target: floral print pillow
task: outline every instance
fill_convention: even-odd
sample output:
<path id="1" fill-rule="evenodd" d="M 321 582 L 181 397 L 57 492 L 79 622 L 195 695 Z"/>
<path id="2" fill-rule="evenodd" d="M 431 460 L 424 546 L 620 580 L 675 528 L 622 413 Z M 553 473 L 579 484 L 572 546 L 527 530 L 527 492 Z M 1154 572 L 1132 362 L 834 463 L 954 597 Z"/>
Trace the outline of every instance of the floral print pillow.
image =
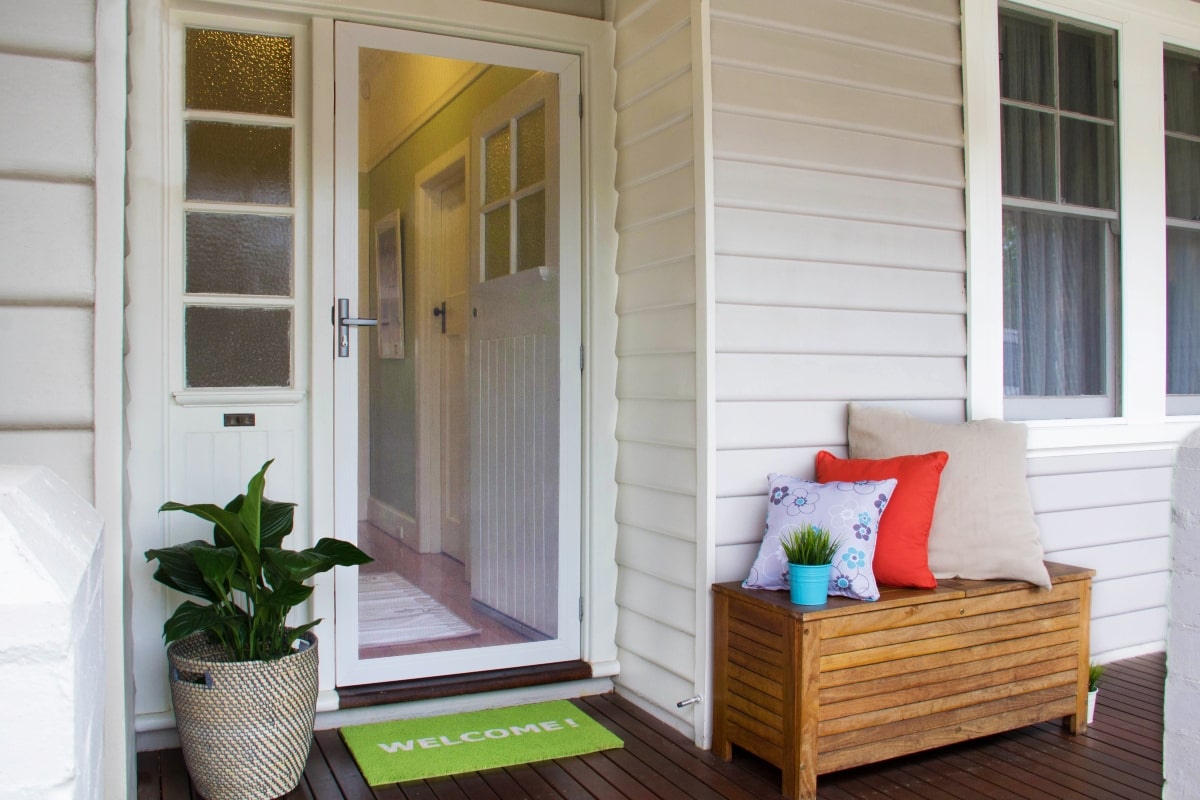
<path id="1" fill-rule="evenodd" d="M 788 564 L 779 539 L 783 533 L 806 524 L 826 528 L 840 547 L 834 557 L 828 594 L 873 601 L 879 599 L 879 590 L 871 569 L 880 519 L 897 484 L 896 480 L 820 483 L 775 473 L 768 475 L 769 484 L 765 534 L 757 557 L 743 587 L 778 590 L 789 588 Z"/>

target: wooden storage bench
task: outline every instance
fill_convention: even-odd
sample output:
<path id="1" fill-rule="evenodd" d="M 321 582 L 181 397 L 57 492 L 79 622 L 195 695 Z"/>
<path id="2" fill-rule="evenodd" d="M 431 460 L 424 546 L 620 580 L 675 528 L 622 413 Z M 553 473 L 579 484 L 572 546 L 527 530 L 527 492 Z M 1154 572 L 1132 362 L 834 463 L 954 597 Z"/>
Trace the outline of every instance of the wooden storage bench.
<path id="1" fill-rule="evenodd" d="M 823 606 L 793 606 L 786 592 L 742 589 L 739 583 L 715 584 L 714 753 L 728 761 L 734 744 L 783 769 L 783 794 L 795 798 L 815 798 L 818 775 L 1061 717 L 1072 734 L 1086 730 L 1091 570 L 1047 562 L 1054 587 L 1048 591 L 1017 581 L 943 580 L 935 590 L 883 588 L 881 599 L 873 603 L 831 596 Z"/>

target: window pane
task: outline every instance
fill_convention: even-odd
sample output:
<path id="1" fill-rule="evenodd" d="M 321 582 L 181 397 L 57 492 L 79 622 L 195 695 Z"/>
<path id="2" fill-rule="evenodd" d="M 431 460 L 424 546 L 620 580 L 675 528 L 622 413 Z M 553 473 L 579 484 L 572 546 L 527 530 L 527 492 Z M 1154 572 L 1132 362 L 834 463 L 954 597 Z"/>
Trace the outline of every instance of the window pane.
<path id="1" fill-rule="evenodd" d="M 1165 144 L 1166 182 L 1167 199 L 1166 206 L 1167 216 L 1178 219 L 1195 220 L 1200 218 L 1200 143 L 1167 135 Z"/>
<path id="2" fill-rule="evenodd" d="M 1000 76 L 1002 97 L 1049 106 L 1054 106 L 1051 27 L 1049 22 L 1015 15 L 1000 14 Z"/>
<path id="3" fill-rule="evenodd" d="M 1168 372 L 1167 392 L 1171 394 L 1200 394 L 1200 231 L 1167 229 L 1168 297 L 1167 322 L 1168 335 L 1167 368 Z"/>
<path id="4" fill-rule="evenodd" d="M 546 265 L 545 206 L 545 191 L 539 191 L 517 201 L 517 269 L 521 270 Z"/>
<path id="5" fill-rule="evenodd" d="M 293 223 L 290 217 L 243 214 L 217 214 L 190 212 L 186 214 L 186 250 L 185 254 L 186 292 L 282 296 L 290 296 L 292 287 Z"/>
<path id="6" fill-rule="evenodd" d="M 485 203 L 490 203 L 511 194 L 510 130 L 506 127 L 488 137 L 485 141 Z"/>
<path id="7" fill-rule="evenodd" d="M 1057 201 L 1054 177 L 1056 168 L 1055 151 L 1054 116 L 1048 113 L 1006 106 L 1001 108 L 1002 134 L 1002 191 L 1004 195 L 1051 201 Z"/>
<path id="8" fill-rule="evenodd" d="M 1059 108 L 1065 110 L 1109 119 L 1113 118 L 1114 95 L 1115 91 L 1111 57 L 1112 49 L 1112 34 L 1082 30 L 1059 25 Z"/>
<path id="9" fill-rule="evenodd" d="M 542 106 L 518 119 L 516 126 L 517 132 L 517 189 L 521 189 L 543 180 L 545 175 L 545 107 Z"/>
<path id="10" fill-rule="evenodd" d="M 292 38 L 190 28 L 186 32 L 186 72 L 185 104 L 188 109 L 212 110 L 290 116 L 292 112 Z"/>
<path id="11" fill-rule="evenodd" d="M 1105 281 L 1107 222 L 1042 213 L 1008 210 L 1004 211 L 1004 327 L 1005 351 L 1004 380 L 1006 396 L 1073 396 L 1106 394 L 1108 351 L 1107 341 L 1108 291 Z"/>
<path id="12" fill-rule="evenodd" d="M 1115 209 L 1115 153 L 1114 130 L 1112 126 L 1063 117 L 1060 121 L 1061 130 L 1062 172 L 1062 201 L 1069 203 L 1099 208 Z"/>
<path id="13" fill-rule="evenodd" d="M 273 205 L 290 205 L 292 201 L 292 129 L 284 127 L 245 125 L 200 121 L 189 121 L 186 128 L 186 200 L 250 203 Z"/>
<path id="14" fill-rule="evenodd" d="M 190 306 L 185 309 L 185 346 L 186 386 L 191 387 L 274 387 L 291 386 L 291 310 L 276 308 L 233 308 Z"/>
<path id="15" fill-rule="evenodd" d="M 1165 104 L 1165 127 L 1169 131 L 1195 135 L 1200 135 L 1200 60 L 1168 52 L 1164 57 Z"/>
<path id="16" fill-rule="evenodd" d="M 510 274 L 510 205 L 506 204 L 484 215 L 485 281 Z"/>

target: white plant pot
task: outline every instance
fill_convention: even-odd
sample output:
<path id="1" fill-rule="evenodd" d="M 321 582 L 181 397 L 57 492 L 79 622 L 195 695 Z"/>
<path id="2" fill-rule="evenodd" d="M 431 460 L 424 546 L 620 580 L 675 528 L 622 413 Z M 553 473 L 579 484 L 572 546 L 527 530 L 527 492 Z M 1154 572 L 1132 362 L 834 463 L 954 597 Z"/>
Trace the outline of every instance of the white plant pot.
<path id="1" fill-rule="evenodd" d="M 1087 718 L 1087 724 L 1092 725 L 1098 694 L 1098 689 L 1088 691 Z"/>

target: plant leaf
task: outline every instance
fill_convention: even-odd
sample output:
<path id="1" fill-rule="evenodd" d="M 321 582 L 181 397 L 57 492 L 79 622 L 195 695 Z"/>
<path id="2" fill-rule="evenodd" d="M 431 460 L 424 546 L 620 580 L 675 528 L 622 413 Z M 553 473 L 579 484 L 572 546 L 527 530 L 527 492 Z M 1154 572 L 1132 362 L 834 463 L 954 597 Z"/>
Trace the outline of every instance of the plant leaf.
<path id="1" fill-rule="evenodd" d="M 205 546 L 192 548 L 189 552 L 206 580 L 213 590 L 223 596 L 227 590 L 226 587 L 238 563 L 238 554 L 236 548 L 231 546 L 218 548 L 205 544 Z"/>
<path id="2" fill-rule="evenodd" d="M 373 560 L 354 545 L 340 540 L 323 538 L 313 547 L 298 552 L 275 548 L 264 550 L 263 557 L 266 564 L 291 580 L 302 581 L 318 573 L 327 571 L 335 566 L 348 566 L 367 563 Z"/>
<path id="3" fill-rule="evenodd" d="M 321 618 L 296 627 L 287 631 L 284 642 L 285 648 L 285 654 L 291 651 L 293 645 L 303 634 L 316 627 L 321 622 Z"/>
<path id="4" fill-rule="evenodd" d="M 262 506 L 266 471 L 271 465 L 274 459 L 269 459 L 249 481 L 245 497 L 237 514 L 256 553 L 261 551 Z"/>
<path id="5" fill-rule="evenodd" d="M 257 544 L 253 542 L 242 522 L 240 513 L 232 513 L 213 504 L 182 504 L 172 501 L 163 504 L 158 511 L 179 510 L 212 522 L 228 536 L 229 543 L 236 547 L 239 554 L 245 562 L 250 573 L 257 575 L 261 568 L 261 564 Z M 218 546 L 225 546 L 221 541 L 217 541 Z"/>
<path id="6" fill-rule="evenodd" d="M 260 600 L 261 606 L 283 609 L 290 609 L 307 600 L 314 588 L 292 580 L 283 581 L 275 590 L 265 594 Z"/>
<path id="7" fill-rule="evenodd" d="M 145 555 L 147 561 L 158 559 L 159 565 L 153 576 L 155 580 L 177 591 L 213 602 L 220 602 L 221 596 L 208 583 L 202 570 L 195 560 L 193 551 L 213 547 L 200 539 L 166 548 L 146 550 Z"/>
<path id="8" fill-rule="evenodd" d="M 262 524 L 260 541 L 262 548 L 282 546 L 282 539 L 292 532 L 294 523 L 294 515 L 295 503 L 275 501 L 264 498 L 262 502 Z"/>
<path id="9" fill-rule="evenodd" d="M 216 607 L 211 605 L 203 606 L 190 601 L 184 601 L 164 623 L 163 632 L 164 641 L 168 644 L 192 634 L 203 631 L 212 631 L 223 626 L 227 619 Z"/>

